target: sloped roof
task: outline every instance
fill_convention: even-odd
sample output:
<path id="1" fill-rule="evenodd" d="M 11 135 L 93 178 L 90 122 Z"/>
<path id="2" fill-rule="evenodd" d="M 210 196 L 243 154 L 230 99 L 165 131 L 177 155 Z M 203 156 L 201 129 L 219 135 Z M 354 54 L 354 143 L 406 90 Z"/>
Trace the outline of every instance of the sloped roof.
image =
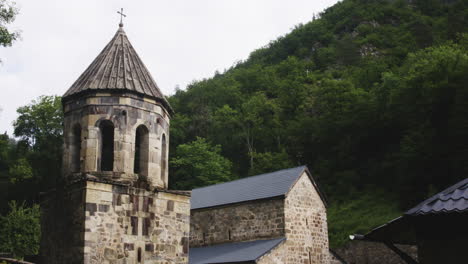
<path id="1" fill-rule="evenodd" d="M 105 47 L 97 57 L 73 84 L 63 96 L 65 98 L 88 91 L 128 91 L 147 96 L 167 102 L 148 70 L 129 41 L 122 26 L 120 26 L 113 38 Z"/>
<path id="2" fill-rule="evenodd" d="M 436 214 L 458 212 L 468 212 L 468 177 L 452 186 L 437 194 L 424 201 L 415 207 L 405 212 L 405 215 L 415 216 L 420 215 Z"/>
<path id="3" fill-rule="evenodd" d="M 452 226 L 442 226 L 448 224 L 446 223 L 435 225 L 439 228 L 434 228 L 431 232 L 449 232 L 446 230 L 460 226 L 460 219 L 465 219 L 468 214 L 468 178 L 467 178 L 449 187 L 443 191 L 431 197 L 414 207 L 410 209 L 402 215 L 372 230 L 364 236 L 358 235 L 353 236 L 355 239 L 359 239 L 375 241 L 384 241 L 402 244 L 415 244 L 417 240 L 415 226 L 423 224 L 423 219 L 431 219 L 434 221 L 448 218 Z M 463 232 L 461 228 L 457 233 Z M 436 223 L 443 223 L 441 222 L 433 222 Z M 428 218 L 421 216 L 428 216 Z M 439 218 L 434 218 L 436 216 Z"/>
<path id="4" fill-rule="evenodd" d="M 189 264 L 226 263 L 247 262 L 256 260 L 270 251 L 281 243 L 286 238 L 276 238 L 278 239 L 264 240 L 260 240 L 245 242 L 241 242 L 224 244 L 204 247 L 196 248 L 190 248 L 189 253 Z"/>
<path id="5" fill-rule="evenodd" d="M 196 209 L 205 208 L 242 202 L 282 196 L 286 195 L 291 187 L 307 168 L 306 166 L 298 166 L 300 167 L 291 168 L 249 177 L 224 183 L 204 187 L 195 189 L 192 190 L 191 205 L 191 209 Z M 313 183 L 325 203 L 322 195 L 313 181 Z"/>

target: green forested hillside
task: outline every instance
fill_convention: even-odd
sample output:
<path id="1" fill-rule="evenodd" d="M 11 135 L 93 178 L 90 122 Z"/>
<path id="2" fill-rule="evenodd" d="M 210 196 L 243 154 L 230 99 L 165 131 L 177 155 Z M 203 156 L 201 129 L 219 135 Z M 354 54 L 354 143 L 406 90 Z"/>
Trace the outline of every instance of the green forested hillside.
<path id="1" fill-rule="evenodd" d="M 250 57 L 211 78 L 195 82 L 169 98 L 176 113 L 171 126 L 171 157 L 181 159 L 176 147 L 201 137 L 221 147 L 221 155 L 232 162 L 232 179 L 301 164 L 307 164 L 330 200 L 330 224 L 333 246 L 338 245 L 346 232 L 353 232 L 352 228 L 365 229 L 382 223 L 382 218 L 365 212 L 387 212 L 388 217 L 392 217 L 436 191 L 468 176 L 468 34 L 468 1 L 419 0 L 413 1 L 359 0 L 344 0 L 324 11 L 319 17 L 304 25 L 299 25 L 288 34 L 251 53 Z M 336 207 L 347 208 L 347 202 L 367 208 L 361 212 L 355 207 L 353 217 L 336 214 Z M 178 183 L 181 168 L 172 166 L 174 187 L 188 187 Z M 367 221 L 358 221 L 365 216 Z"/>

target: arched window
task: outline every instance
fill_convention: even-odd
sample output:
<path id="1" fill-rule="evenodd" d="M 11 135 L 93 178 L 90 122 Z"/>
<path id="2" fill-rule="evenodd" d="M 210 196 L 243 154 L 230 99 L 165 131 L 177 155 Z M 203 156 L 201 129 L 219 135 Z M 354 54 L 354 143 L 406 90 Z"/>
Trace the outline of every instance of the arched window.
<path id="1" fill-rule="evenodd" d="M 162 137 L 162 141 L 161 162 L 160 167 L 161 165 L 161 180 L 165 180 L 167 161 L 167 148 L 166 137 L 163 133 Z"/>
<path id="2" fill-rule="evenodd" d="M 71 172 L 80 172 L 81 162 L 80 158 L 81 146 L 81 127 L 78 123 L 73 127 L 72 131 L 71 142 L 70 146 L 71 164 L 70 163 Z"/>
<path id="3" fill-rule="evenodd" d="M 137 259 L 138 263 L 141 263 L 142 259 L 142 249 L 140 248 L 138 248 L 137 255 Z"/>
<path id="4" fill-rule="evenodd" d="M 99 127 L 101 136 L 100 139 L 100 149 L 101 157 L 100 165 L 101 171 L 113 171 L 114 151 L 114 126 L 112 122 L 108 120 L 105 120 L 100 123 Z"/>
<path id="5" fill-rule="evenodd" d="M 147 176 L 149 156 L 149 131 L 144 125 L 140 125 L 136 131 L 135 142 L 134 165 L 134 173 L 136 173 Z"/>

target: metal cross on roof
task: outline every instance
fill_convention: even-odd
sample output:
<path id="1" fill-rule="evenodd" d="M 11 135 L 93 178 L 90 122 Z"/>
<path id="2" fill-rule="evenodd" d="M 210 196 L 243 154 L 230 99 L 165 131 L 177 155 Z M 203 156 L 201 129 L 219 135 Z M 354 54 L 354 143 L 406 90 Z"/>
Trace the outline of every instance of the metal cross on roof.
<path id="1" fill-rule="evenodd" d="M 123 27 L 123 17 L 127 17 L 126 16 L 123 12 L 123 8 L 121 8 L 121 11 L 117 11 L 118 14 L 120 14 L 121 18 L 119 26 L 122 27 Z"/>

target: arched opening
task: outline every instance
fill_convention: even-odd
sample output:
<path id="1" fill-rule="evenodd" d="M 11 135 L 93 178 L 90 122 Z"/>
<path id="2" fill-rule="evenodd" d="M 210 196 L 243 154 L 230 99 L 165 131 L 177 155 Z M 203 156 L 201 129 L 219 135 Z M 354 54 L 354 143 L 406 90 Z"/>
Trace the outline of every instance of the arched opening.
<path id="1" fill-rule="evenodd" d="M 71 161 L 70 167 L 72 172 L 80 172 L 81 162 L 80 158 L 81 146 L 81 127 L 78 123 L 73 127 L 72 132 L 70 149 Z"/>
<path id="2" fill-rule="evenodd" d="M 101 156 L 100 167 L 101 171 L 113 171 L 114 151 L 114 126 L 112 122 L 108 120 L 104 120 L 106 121 L 101 122 L 99 126 L 101 136 L 100 139 L 100 150 Z"/>
<path id="3" fill-rule="evenodd" d="M 138 173 L 138 174 L 147 176 L 149 156 L 149 131 L 144 125 L 140 125 L 136 130 L 135 141 L 134 165 L 134 173 Z"/>
<path id="4" fill-rule="evenodd" d="M 142 259 L 142 249 L 140 248 L 138 248 L 137 255 L 137 259 L 138 263 L 141 263 Z"/>
<path id="5" fill-rule="evenodd" d="M 162 141 L 161 162 L 160 167 L 161 165 L 161 180 L 165 180 L 167 161 L 167 148 L 166 137 L 163 133 L 162 137 Z"/>

